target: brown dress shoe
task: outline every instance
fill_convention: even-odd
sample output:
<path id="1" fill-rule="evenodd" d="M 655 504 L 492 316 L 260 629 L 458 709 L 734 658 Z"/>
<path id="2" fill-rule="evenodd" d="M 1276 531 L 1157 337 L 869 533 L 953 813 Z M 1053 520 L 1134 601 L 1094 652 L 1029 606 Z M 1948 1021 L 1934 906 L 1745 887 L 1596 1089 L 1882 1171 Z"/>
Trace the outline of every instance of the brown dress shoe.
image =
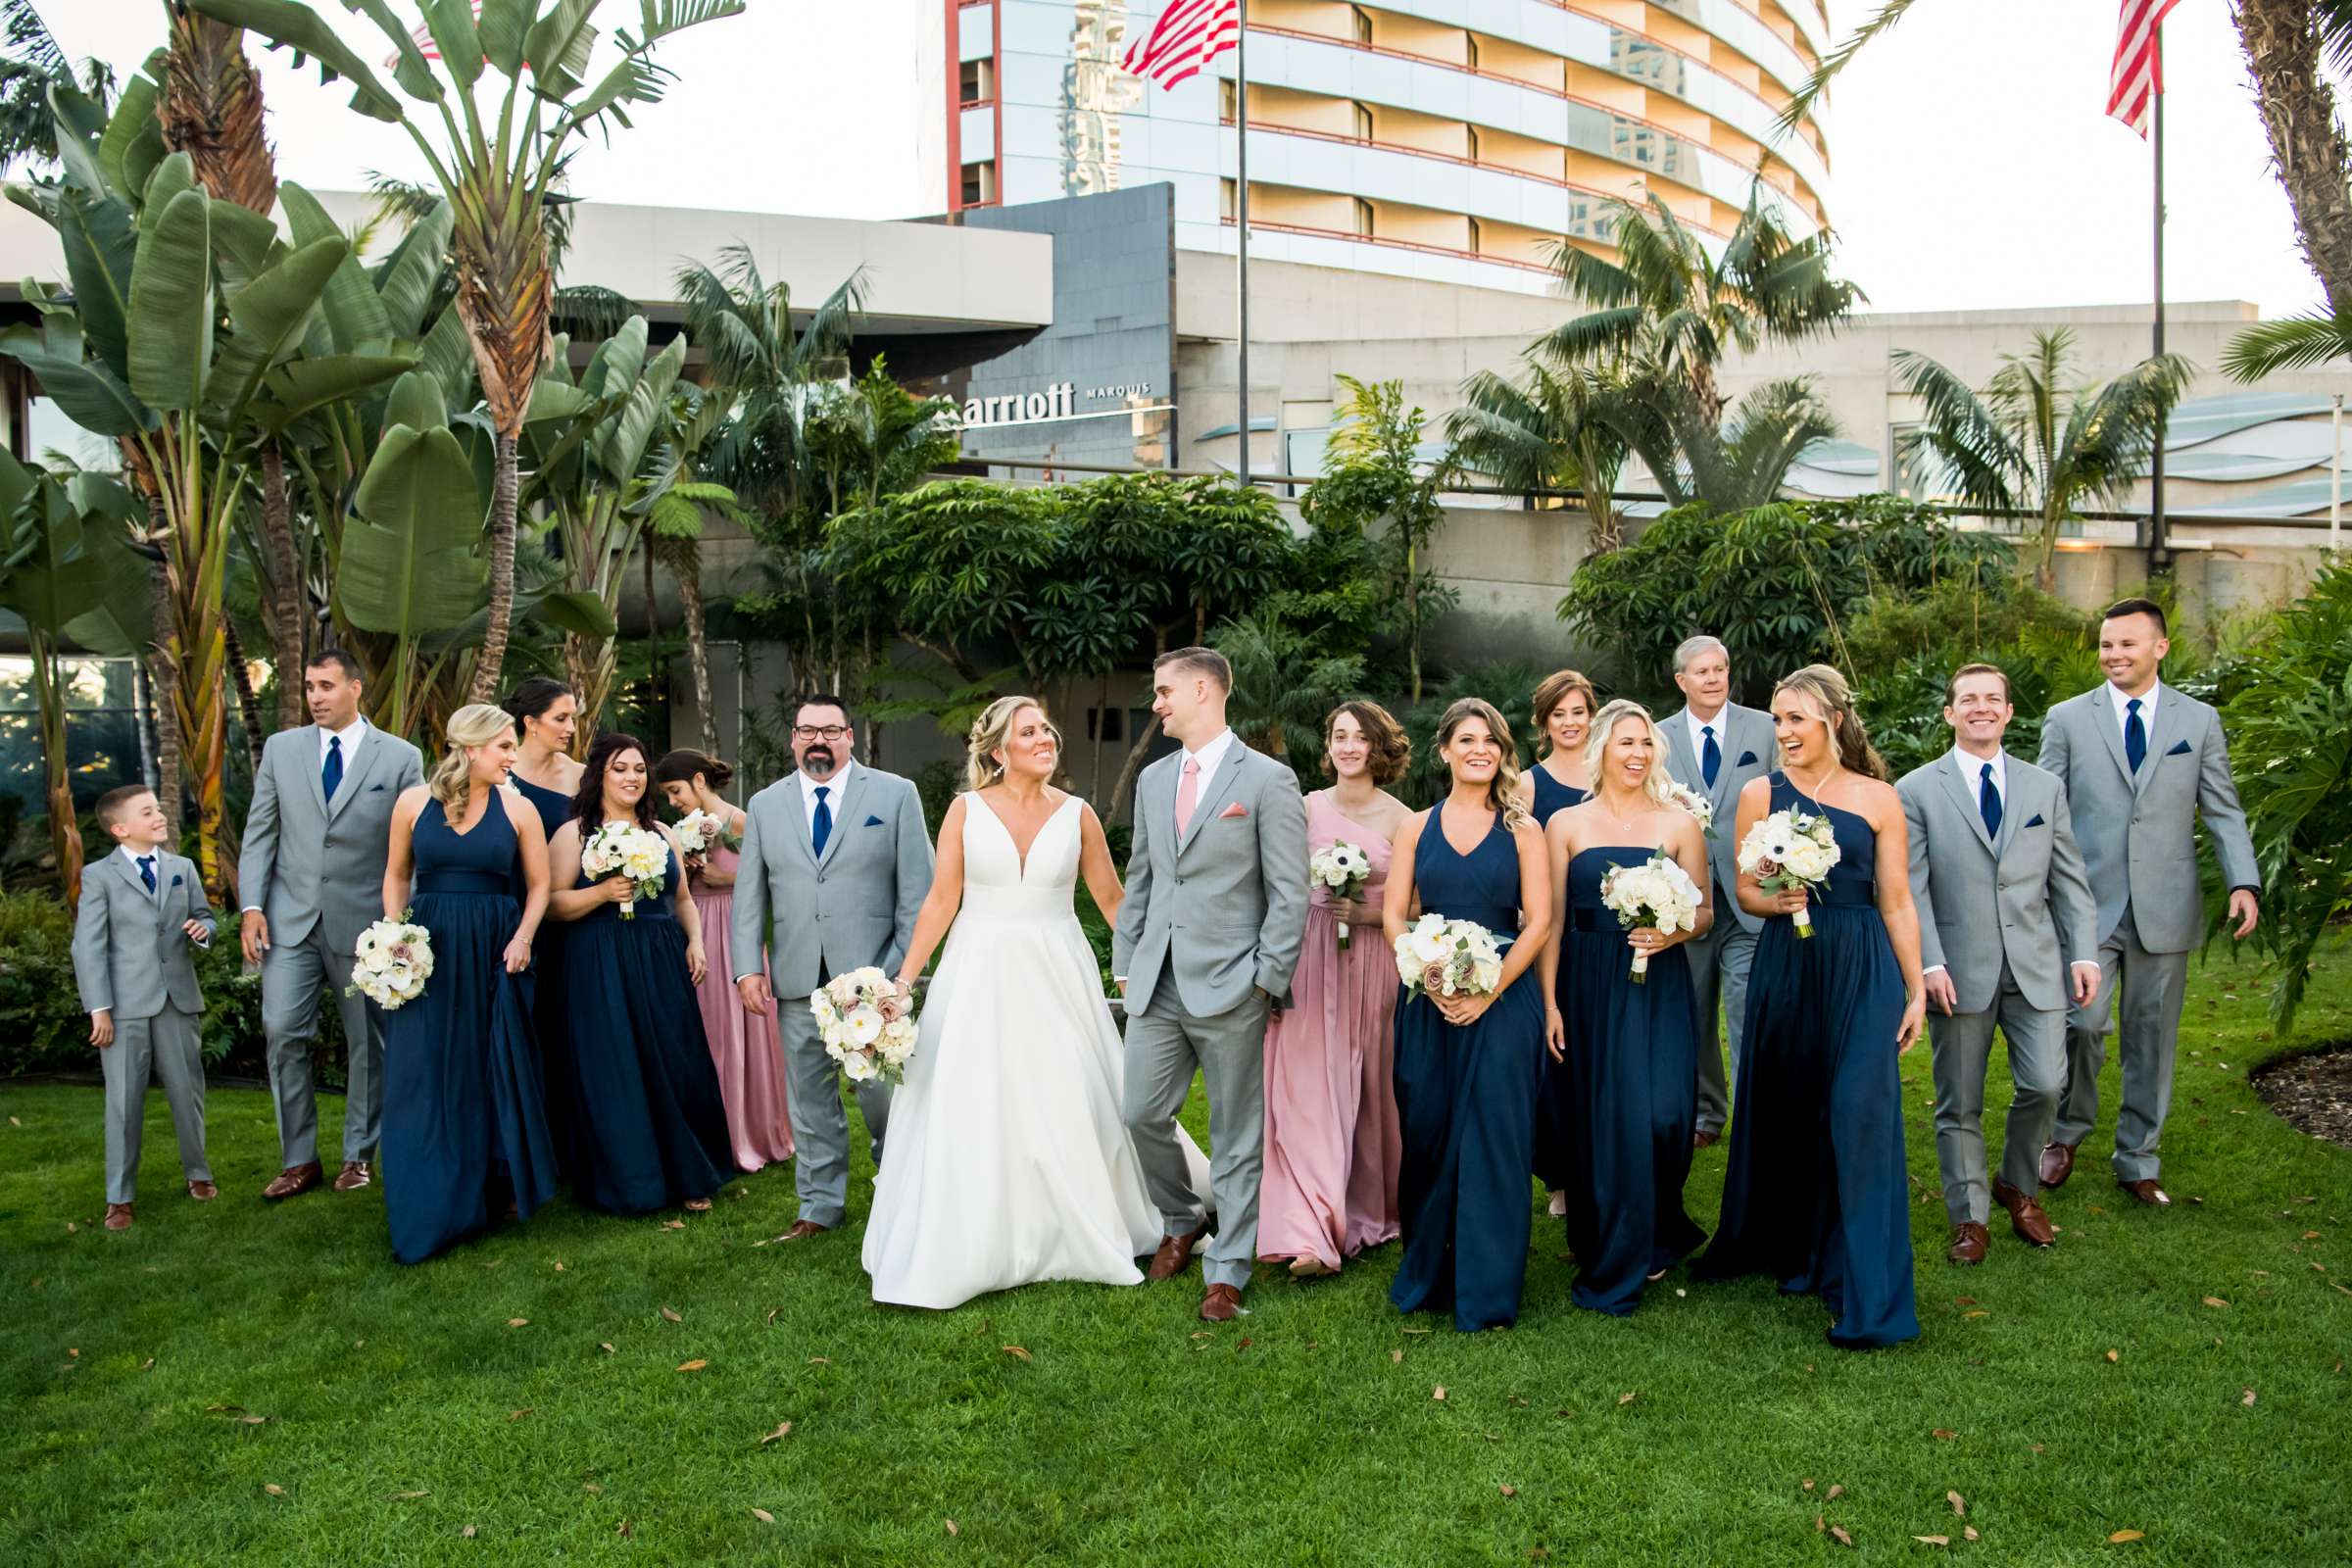
<path id="1" fill-rule="evenodd" d="M 345 1193 L 355 1191 L 371 1185 L 372 1177 L 369 1162 L 363 1160 L 347 1160 L 342 1165 L 338 1175 L 333 1182 L 334 1192 Z"/>
<path id="2" fill-rule="evenodd" d="M 1974 1222 L 1963 1222 L 1954 1227 L 1951 1243 L 1947 1250 L 1947 1259 L 1953 1262 L 1973 1265 L 1984 1261 L 1988 1248 L 1988 1231 L 1984 1225 Z"/>
<path id="3" fill-rule="evenodd" d="M 2118 1185 L 2141 1204 L 2152 1207 L 2171 1206 L 2172 1200 L 2170 1197 L 2154 1178 L 2127 1181 L 2119 1179 Z"/>
<path id="4" fill-rule="evenodd" d="M 1720 1130 L 1698 1129 L 1693 1132 L 1692 1147 L 1694 1151 L 1713 1147 L 1720 1139 L 1721 1135 Z"/>
<path id="5" fill-rule="evenodd" d="M 1240 1290 L 1231 1286 L 1219 1284 L 1209 1286 L 1198 1314 L 1202 1321 L 1219 1323 L 1232 1320 L 1240 1310 L 1242 1298 Z"/>
<path id="6" fill-rule="evenodd" d="M 1190 1266 L 1196 1247 L 1209 1233 L 1204 1223 L 1188 1234 L 1181 1236 L 1165 1236 L 1156 1250 L 1148 1271 L 1148 1278 L 1152 1281 L 1163 1281 L 1183 1272 Z"/>
<path id="7" fill-rule="evenodd" d="M 2040 1155 L 2038 1166 L 2038 1184 L 2045 1189 L 2056 1189 L 2065 1185 L 2071 1175 L 2077 1146 L 2053 1142 L 2045 1147 Z"/>
<path id="8" fill-rule="evenodd" d="M 2034 1198 L 2003 1182 L 1995 1181 L 1991 1187 L 1991 1197 L 2009 1212 L 2014 1234 L 2035 1248 L 2047 1248 L 2055 1243 L 2055 1231 L 2045 1211 Z"/>
<path id="9" fill-rule="evenodd" d="M 263 1189 L 262 1197 L 275 1202 L 307 1191 L 318 1184 L 322 1177 L 322 1168 L 315 1161 L 303 1165 L 286 1167 Z"/>
<path id="10" fill-rule="evenodd" d="M 129 1228 L 133 1221 L 131 1203 L 111 1203 L 107 1204 L 103 1222 L 104 1228 L 110 1231 L 120 1231 Z"/>
<path id="11" fill-rule="evenodd" d="M 190 1181 L 188 1185 L 188 1194 L 191 1199 L 200 1201 L 212 1201 L 218 1195 L 218 1189 L 212 1181 Z"/>
<path id="12" fill-rule="evenodd" d="M 832 1228 L 813 1221 L 803 1219 L 795 1222 L 779 1240 L 787 1242 L 799 1241 L 826 1233 Z"/>

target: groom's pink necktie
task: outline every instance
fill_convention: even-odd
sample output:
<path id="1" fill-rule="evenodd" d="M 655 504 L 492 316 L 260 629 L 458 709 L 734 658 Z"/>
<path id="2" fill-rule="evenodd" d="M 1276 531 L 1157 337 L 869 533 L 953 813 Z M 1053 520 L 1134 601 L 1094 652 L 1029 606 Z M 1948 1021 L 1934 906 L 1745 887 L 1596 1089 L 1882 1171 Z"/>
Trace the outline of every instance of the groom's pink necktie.
<path id="1" fill-rule="evenodd" d="M 1186 756 L 1174 807 L 1175 827 L 1180 838 L 1185 833 L 1198 802 L 1200 764 L 1196 757 Z"/>

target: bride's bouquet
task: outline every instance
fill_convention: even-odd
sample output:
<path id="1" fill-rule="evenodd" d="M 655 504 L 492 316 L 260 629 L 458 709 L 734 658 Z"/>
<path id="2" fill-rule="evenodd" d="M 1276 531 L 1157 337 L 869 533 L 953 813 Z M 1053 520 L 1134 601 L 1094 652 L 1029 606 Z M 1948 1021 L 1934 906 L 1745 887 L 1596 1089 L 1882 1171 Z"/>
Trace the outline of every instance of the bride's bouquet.
<path id="1" fill-rule="evenodd" d="M 1372 869 L 1370 858 L 1361 847 L 1347 841 L 1336 841 L 1311 858 L 1309 866 L 1311 883 L 1327 890 L 1335 901 L 1352 901 L 1359 898 L 1368 884 Z M 1341 911 L 1337 929 L 1337 949 L 1343 953 L 1350 948 L 1351 925 Z"/>
<path id="2" fill-rule="evenodd" d="M 881 968 L 868 965 L 836 977 L 810 995 L 809 1004 L 826 1051 L 851 1080 L 899 1082 L 917 1042 L 917 1030 L 909 1004 Z"/>
<path id="3" fill-rule="evenodd" d="M 434 957 L 426 928 L 411 922 L 404 911 L 402 919 L 378 919 L 364 930 L 356 944 L 352 982 L 346 992 L 362 995 L 384 1010 L 393 1010 L 419 996 L 433 971 Z"/>
<path id="4" fill-rule="evenodd" d="M 1616 914 L 1624 929 L 1653 928 L 1666 935 L 1693 928 L 1702 893 L 1682 866 L 1670 857 L 1658 855 L 1640 864 L 1615 866 L 1604 877 L 1600 889 L 1603 906 Z M 1649 954 L 1638 951 L 1633 958 L 1629 977 L 1637 984 L 1645 984 Z"/>
<path id="5" fill-rule="evenodd" d="M 1755 823 L 1740 844 L 1738 860 L 1740 871 L 1754 875 L 1761 890 L 1775 893 L 1823 883 L 1842 856 L 1827 816 L 1807 813 L 1793 807 L 1774 812 Z M 1792 918 L 1799 938 L 1810 938 L 1813 934 L 1808 908 L 1798 908 Z"/>
<path id="6" fill-rule="evenodd" d="M 1677 782 L 1668 780 L 1667 790 L 1672 803 L 1688 811 L 1697 819 L 1705 835 L 1712 837 L 1714 811 L 1711 802 L 1702 794 Z"/>
<path id="7" fill-rule="evenodd" d="M 722 842 L 726 836 L 723 819 L 711 813 L 698 808 L 688 812 L 672 825 L 672 832 L 682 853 L 689 855 L 707 855 L 712 847 Z"/>
<path id="8" fill-rule="evenodd" d="M 1395 941 L 1397 971 L 1408 992 L 1429 995 L 1490 995 L 1499 987 L 1502 964 L 1500 946 L 1494 934 L 1473 921 L 1448 919 L 1435 912 L 1425 914 Z"/>
<path id="9" fill-rule="evenodd" d="M 628 823 L 608 823 L 596 830 L 582 850 L 581 864 L 592 880 L 601 881 L 615 875 L 624 876 L 634 884 L 634 897 L 620 906 L 621 919 L 634 919 L 634 904 L 638 898 L 652 899 L 660 894 L 668 863 L 668 843 L 659 832 Z"/>

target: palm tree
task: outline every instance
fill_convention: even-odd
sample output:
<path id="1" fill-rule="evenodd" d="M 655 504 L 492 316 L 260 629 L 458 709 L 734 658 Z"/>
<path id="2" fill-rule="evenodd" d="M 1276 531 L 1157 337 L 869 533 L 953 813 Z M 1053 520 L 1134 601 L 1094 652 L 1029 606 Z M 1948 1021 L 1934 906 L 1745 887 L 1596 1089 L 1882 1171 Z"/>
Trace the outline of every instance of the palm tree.
<path id="1" fill-rule="evenodd" d="M 1603 414 L 1627 394 L 1624 376 L 1618 368 L 1583 367 L 1559 373 L 1531 363 L 1523 378 L 1515 383 L 1490 371 L 1478 371 L 1464 383 L 1465 405 L 1446 416 L 1446 434 L 1464 466 L 1492 478 L 1497 486 L 1532 496 L 1542 491 L 1578 491 L 1589 521 L 1592 554 L 1605 554 L 1623 543 L 1623 523 L 1613 493 L 1630 451 L 1618 429 Z"/>
<path id="2" fill-rule="evenodd" d="M 514 610 L 519 438 L 548 343 L 554 282 L 548 215 L 570 140 L 607 122 L 628 125 L 627 105 L 659 103 L 672 75 L 651 60 L 655 45 L 671 32 L 742 12 L 745 0 L 643 0 L 640 33 L 615 29 L 620 58 L 592 85 L 584 75 L 600 31 L 590 22 L 603 0 L 506 0 L 481 7 L 416 0 L 422 25 L 412 32 L 381 2 L 360 6 L 394 48 L 393 79 L 406 99 L 438 115 L 442 138 L 437 144 L 410 110 L 314 10 L 293 0 L 183 0 L 191 9 L 318 59 L 323 79 L 348 78 L 356 111 L 403 125 L 425 158 L 453 209 L 459 307 L 495 431 L 494 480 L 488 528 L 491 560 L 489 621 L 473 667 L 470 701 L 495 699 Z M 492 117 L 486 117 L 473 89 L 486 74 L 505 79 Z"/>
<path id="3" fill-rule="evenodd" d="M 49 98 L 52 86 L 83 90 L 89 99 L 101 103 L 112 94 L 115 77 L 110 68 L 96 60 L 85 61 L 86 81 L 77 84 L 72 67 L 30 0 L 0 0 L 0 173 L 21 163 L 49 165 L 57 159 L 56 125 Z"/>
<path id="4" fill-rule="evenodd" d="M 2036 334 L 2029 354 L 2005 357 L 1981 396 L 1941 364 L 1912 351 L 1895 350 L 1890 363 L 1900 382 L 1925 405 L 1923 423 L 1904 437 L 1903 454 L 1929 451 L 1945 466 L 1954 494 L 1972 506 L 2037 514 L 2040 541 L 2036 578 L 2045 592 L 2053 582 L 2052 559 L 2058 530 L 2085 499 L 2123 501 L 2152 455 L 2163 423 L 2194 370 L 2178 355 L 2153 356 L 2103 386 L 2077 385 L 2070 377 L 2073 334 L 2062 328 Z"/>

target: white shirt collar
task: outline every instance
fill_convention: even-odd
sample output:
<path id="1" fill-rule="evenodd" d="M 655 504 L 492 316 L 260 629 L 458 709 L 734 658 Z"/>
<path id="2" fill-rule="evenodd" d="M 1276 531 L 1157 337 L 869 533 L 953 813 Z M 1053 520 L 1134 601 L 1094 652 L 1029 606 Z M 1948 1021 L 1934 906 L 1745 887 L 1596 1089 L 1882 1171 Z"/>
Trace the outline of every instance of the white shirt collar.
<path id="1" fill-rule="evenodd" d="M 1728 742 L 1728 720 L 1731 707 L 1728 702 L 1711 719 L 1703 720 L 1687 706 L 1685 711 L 1693 758 L 1703 761 L 1705 736 L 1703 731 L 1711 725 L 1718 748 L 1723 751 L 1725 760 L 1730 760 Z"/>
<path id="2" fill-rule="evenodd" d="M 339 737 L 342 742 L 342 754 L 347 767 L 364 736 L 368 726 L 364 717 L 355 717 L 351 723 L 340 730 L 330 731 L 322 725 L 318 727 L 319 731 L 319 756 L 322 763 L 328 753 L 330 740 Z"/>
<path id="3" fill-rule="evenodd" d="M 2005 804 L 2007 795 L 2005 748 L 1998 749 L 1990 760 L 1980 759 L 1956 747 L 1951 755 L 1957 769 L 1972 799 L 1976 798 L 1983 781 L 1983 769 L 1988 760 L 1992 770 L 1992 780 L 1996 793 Z"/>
<path id="4" fill-rule="evenodd" d="M 1185 755 L 1197 763 L 1199 775 L 1198 787 L 1203 788 L 1237 738 L 1229 726 L 1196 750 L 1187 751 Z"/>
<path id="5" fill-rule="evenodd" d="M 2162 681 L 2158 680 L 2139 700 L 2141 721 L 2151 740 Z M 2116 722 L 2119 728 L 2128 722 L 2129 717 L 2127 705 L 2132 700 L 2110 680 L 2106 687 Z"/>
<path id="6" fill-rule="evenodd" d="M 853 758 L 844 760 L 839 768 L 827 778 L 819 781 L 805 771 L 795 773 L 800 782 L 806 808 L 812 816 L 817 805 L 816 791 L 821 788 L 827 790 L 826 803 L 837 808 L 849 779 L 857 764 Z"/>
<path id="7" fill-rule="evenodd" d="M 140 852 L 125 844 L 118 847 L 118 854 L 123 858 L 133 875 L 138 873 L 138 860 L 143 853 L 154 859 L 159 891 L 162 885 L 163 857 L 165 853 L 161 848 Z"/>

